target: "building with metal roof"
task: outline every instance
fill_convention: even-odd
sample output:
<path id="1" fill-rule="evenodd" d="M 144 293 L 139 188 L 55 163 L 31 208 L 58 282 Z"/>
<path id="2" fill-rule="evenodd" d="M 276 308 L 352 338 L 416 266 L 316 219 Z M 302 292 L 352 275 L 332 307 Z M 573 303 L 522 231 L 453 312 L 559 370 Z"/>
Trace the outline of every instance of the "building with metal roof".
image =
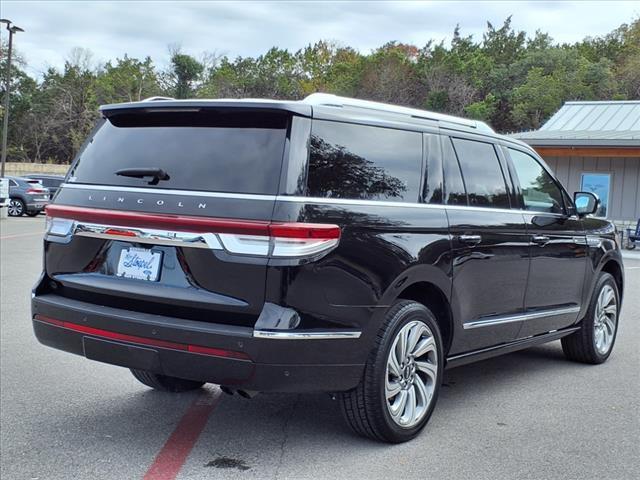
<path id="1" fill-rule="evenodd" d="M 640 101 L 575 101 L 566 103 L 538 130 L 510 135 L 529 144 L 542 156 L 570 192 L 584 190 L 598 194 L 602 202 L 601 215 L 626 225 L 637 222 L 640 217 Z"/>

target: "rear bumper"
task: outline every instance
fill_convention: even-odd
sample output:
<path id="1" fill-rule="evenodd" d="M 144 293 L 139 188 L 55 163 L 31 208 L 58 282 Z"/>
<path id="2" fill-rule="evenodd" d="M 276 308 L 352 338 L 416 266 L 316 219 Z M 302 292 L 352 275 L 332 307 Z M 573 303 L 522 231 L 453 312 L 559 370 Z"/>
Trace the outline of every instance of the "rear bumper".
<path id="1" fill-rule="evenodd" d="M 345 391 L 356 386 L 362 374 L 363 365 L 351 361 L 350 355 L 362 340 L 354 338 L 311 338 L 285 340 L 267 337 L 255 337 L 252 328 L 207 323 L 146 314 L 86 303 L 52 294 L 33 296 L 32 303 L 33 326 L 36 337 L 42 344 L 99 361 L 130 368 L 142 369 L 161 374 L 263 392 Z"/>
<path id="2" fill-rule="evenodd" d="M 28 210 L 34 211 L 38 210 L 38 211 L 42 210 L 49 204 L 49 200 L 27 200 L 28 201 L 24 204 Z"/>

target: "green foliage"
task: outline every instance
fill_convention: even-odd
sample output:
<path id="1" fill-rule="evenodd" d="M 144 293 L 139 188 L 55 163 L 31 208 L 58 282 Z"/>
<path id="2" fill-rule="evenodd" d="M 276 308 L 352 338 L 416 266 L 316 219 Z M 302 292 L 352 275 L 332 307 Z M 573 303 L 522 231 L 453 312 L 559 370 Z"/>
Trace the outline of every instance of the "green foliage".
<path id="1" fill-rule="evenodd" d="M 198 61 L 193 57 L 189 55 L 183 54 L 178 51 L 173 53 L 171 59 L 172 68 L 170 75 L 173 85 L 172 89 L 174 98 L 184 99 L 192 97 L 195 92 L 195 86 L 204 71 L 204 65 Z"/>
<path id="2" fill-rule="evenodd" d="M 90 52 L 81 48 L 73 49 L 63 69 L 50 69 L 37 80 L 26 74 L 19 53 L 14 57 L 10 104 L 9 161 L 70 162 L 97 119 L 99 104 L 134 101 L 157 95 L 167 95 L 179 98 L 227 98 L 256 97 L 283 99 L 300 99 L 313 92 L 325 92 L 423 108 L 487 121 L 498 131 L 539 128 L 566 100 L 640 99 L 640 19 L 622 25 L 607 35 L 587 38 L 574 44 L 558 44 L 546 33 L 537 30 L 531 37 L 513 28 L 510 16 L 500 27 L 489 23 L 481 39 L 465 36 L 457 26 L 449 44 L 429 42 L 423 47 L 392 41 L 367 54 L 333 42 L 319 41 L 294 52 L 275 47 L 256 57 L 220 57 L 210 52 L 197 59 L 175 47 L 170 50 L 168 68 L 159 70 L 150 58 L 139 59 L 126 56 L 92 67 Z M 0 71 L 6 70 L 6 55 L 0 58 Z M 0 92 L 2 101 L 5 94 L 3 82 Z"/>

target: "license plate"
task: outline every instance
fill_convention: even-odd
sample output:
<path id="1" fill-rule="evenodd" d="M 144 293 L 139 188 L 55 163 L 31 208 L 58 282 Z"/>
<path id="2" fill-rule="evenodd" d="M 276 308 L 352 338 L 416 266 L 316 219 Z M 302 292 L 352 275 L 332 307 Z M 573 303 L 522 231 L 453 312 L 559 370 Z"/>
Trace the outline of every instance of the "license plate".
<path id="1" fill-rule="evenodd" d="M 140 248 L 135 248 L 126 248 L 121 251 L 117 269 L 117 276 L 128 278 L 138 279 L 150 281 L 157 281 L 159 277 L 162 252 L 155 252 L 151 250 Z"/>
<path id="2" fill-rule="evenodd" d="M 49 197 L 47 196 L 42 197 L 36 198 L 36 200 L 41 201 L 48 201 L 49 199 Z"/>

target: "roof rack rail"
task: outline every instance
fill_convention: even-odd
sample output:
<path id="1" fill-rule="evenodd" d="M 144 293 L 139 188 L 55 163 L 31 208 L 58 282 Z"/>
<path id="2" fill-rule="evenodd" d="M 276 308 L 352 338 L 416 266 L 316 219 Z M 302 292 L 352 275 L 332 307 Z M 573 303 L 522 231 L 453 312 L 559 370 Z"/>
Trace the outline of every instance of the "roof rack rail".
<path id="1" fill-rule="evenodd" d="M 489 132 L 494 133 L 493 129 L 486 123 L 479 121 L 467 119 L 429 111 L 383 103 L 337 96 L 332 94 L 320 93 L 313 93 L 302 100 L 302 102 L 312 105 L 317 105 L 366 109 L 375 111 L 405 115 L 415 118 L 455 124 Z"/>
<path id="2" fill-rule="evenodd" d="M 149 102 L 167 100 L 174 100 L 174 98 L 173 97 L 157 96 L 151 96 L 153 97 L 149 97 L 142 100 L 141 101 L 145 102 Z"/>

